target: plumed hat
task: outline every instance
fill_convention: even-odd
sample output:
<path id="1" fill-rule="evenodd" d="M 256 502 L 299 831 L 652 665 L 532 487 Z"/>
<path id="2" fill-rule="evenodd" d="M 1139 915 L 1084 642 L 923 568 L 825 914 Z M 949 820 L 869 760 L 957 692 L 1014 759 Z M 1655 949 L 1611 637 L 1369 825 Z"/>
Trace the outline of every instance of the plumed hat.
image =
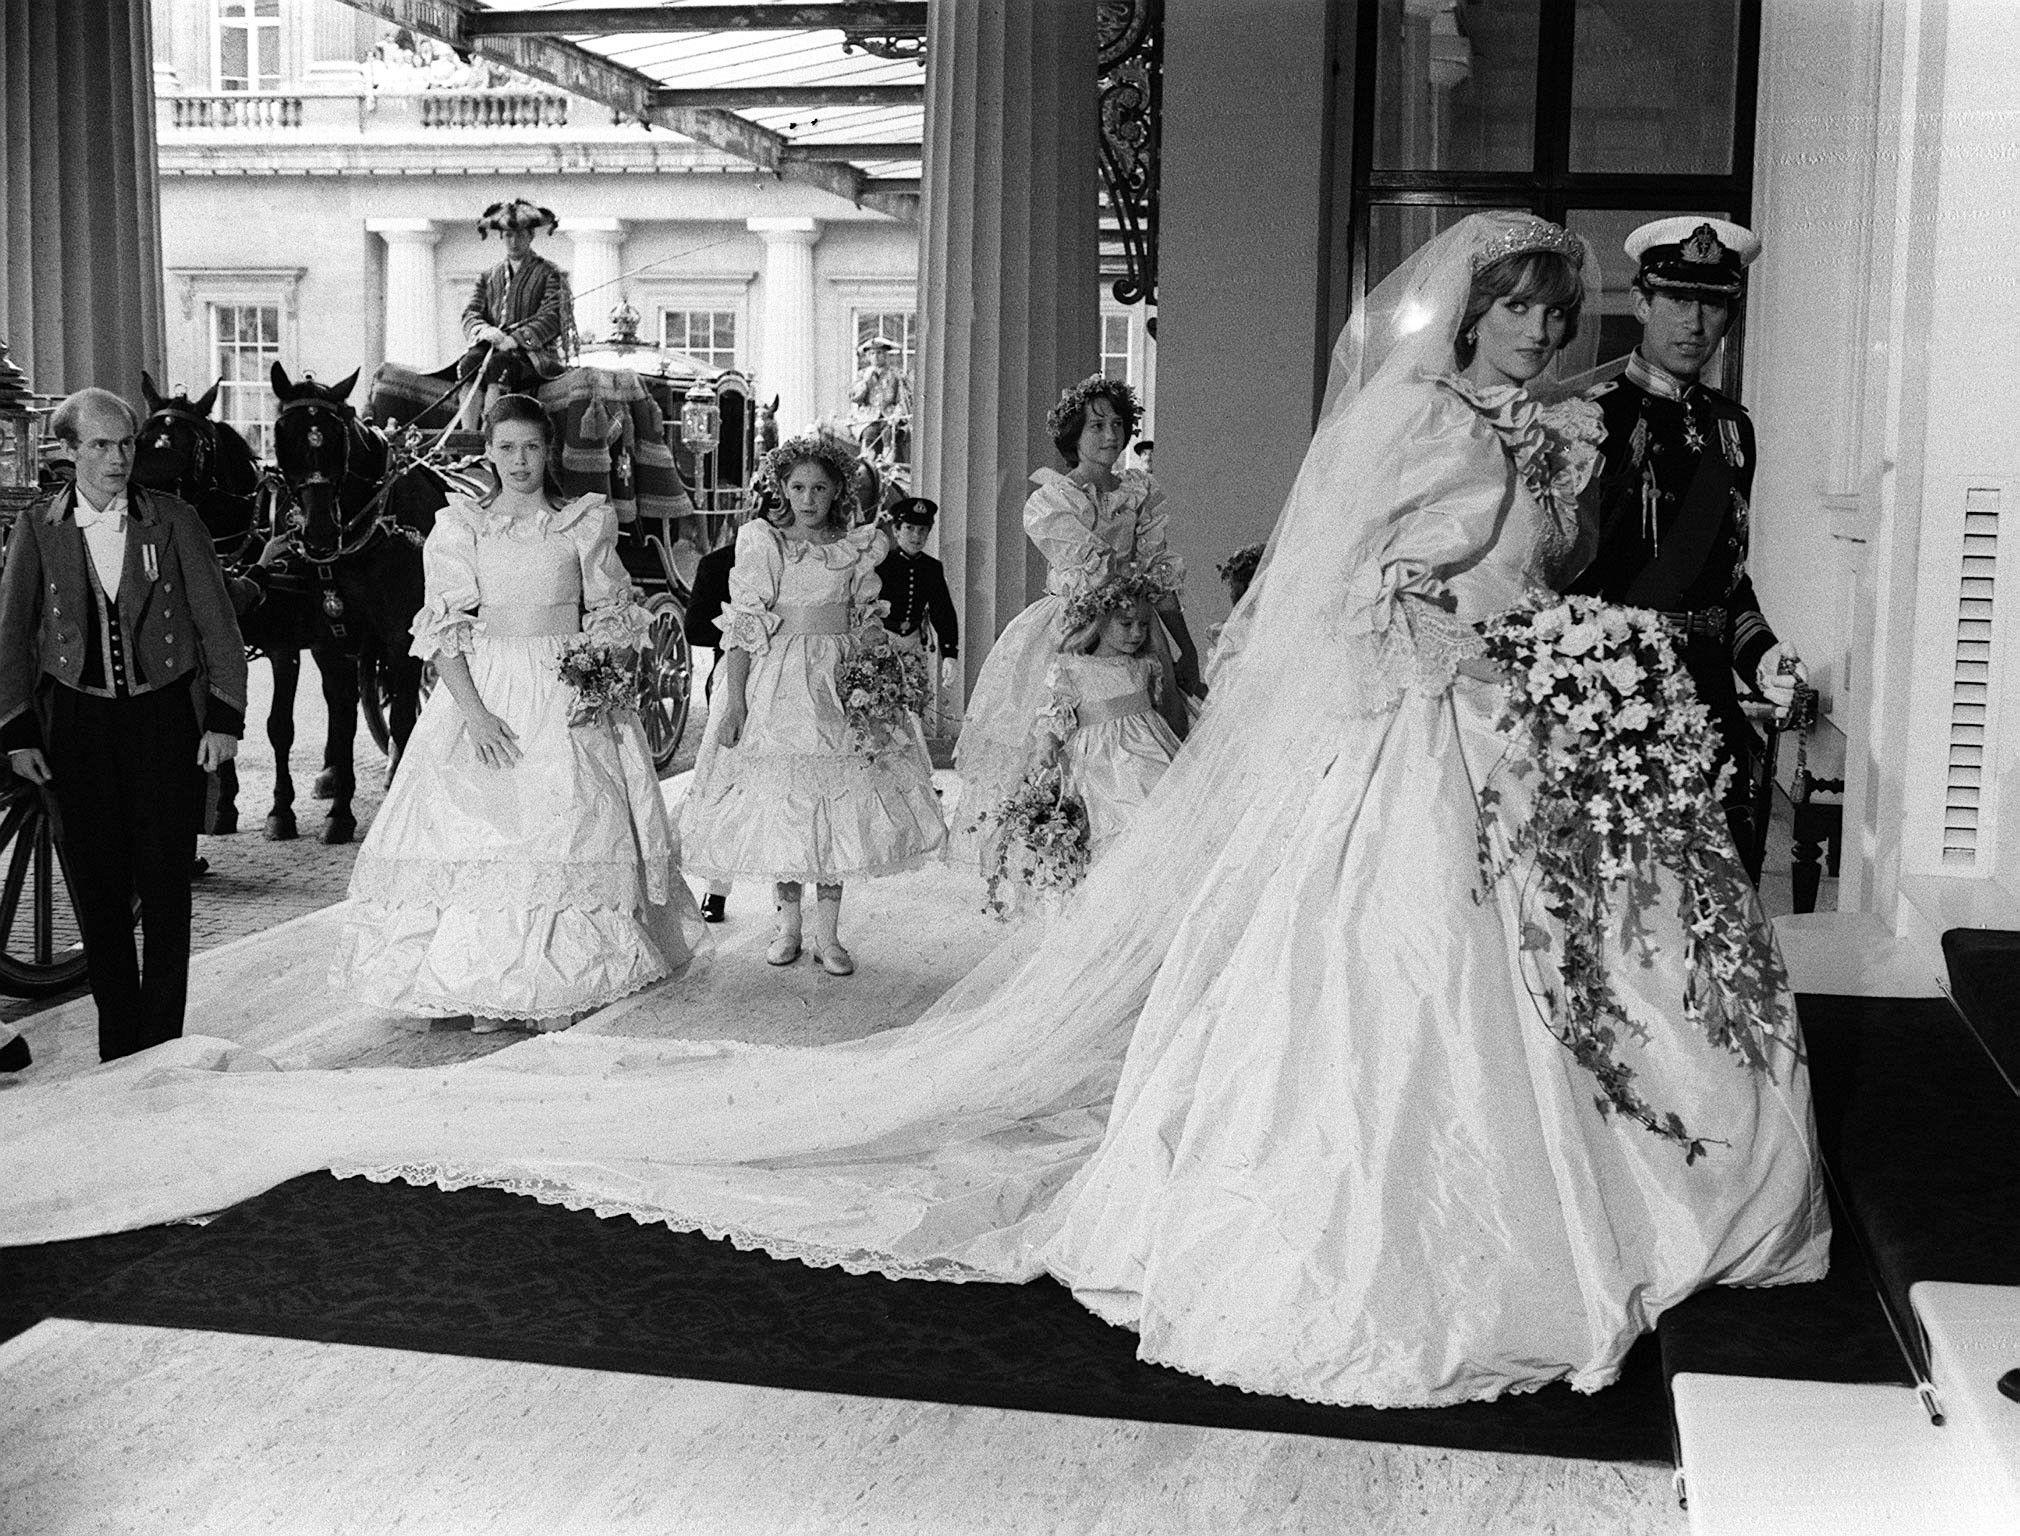
<path id="1" fill-rule="evenodd" d="M 513 229 L 539 230 L 544 227 L 551 233 L 558 231 L 558 220 L 553 211 L 521 197 L 494 203 L 486 209 L 476 225 L 481 238 L 487 238 L 491 231 L 503 232 Z"/>
<path id="2" fill-rule="evenodd" d="M 1696 292 L 1734 297 L 1742 291 L 1744 269 L 1760 254 L 1761 242 L 1752 232 L 1727 220 L 1686 216 L 1654 221 L 1636 228 L 1624 241 L 1625 252 L 1639 263 L 1637 285 L 1649 291 Z"/>

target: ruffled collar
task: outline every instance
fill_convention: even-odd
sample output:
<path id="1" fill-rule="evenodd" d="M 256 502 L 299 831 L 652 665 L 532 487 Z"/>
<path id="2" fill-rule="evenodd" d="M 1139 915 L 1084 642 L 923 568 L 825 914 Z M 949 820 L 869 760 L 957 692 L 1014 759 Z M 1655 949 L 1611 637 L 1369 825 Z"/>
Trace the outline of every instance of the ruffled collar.
<path id="1" fill-rule="evenodd" d="M 889 546 L 887 537 L 875 525 L 867 525 L 850 530 L 839 539 L 826 542 L 789 538 L 779 529 L 767 524 L 787 563 L 794 564 L 812 558 L 831 570 L 847 569 L 866 557 L 879 562 Z"/>
<path id="2" fill-rule="evenodd" d="M 1584 489 L 1596 467 L 1605 432 L 1602 411 L 1596 401 L 1574 397 L 1549 405 L 1542 404 L 1519 385 L 1478 385 L 1448 372 L 1437 380 L 1456 394 L 1495 429 L 1531 492 L 1539 499 L 1567 505 Z"/>
<path id="3" fill-rule="evenodd" d="M 468 516 L 481 536 L 535 539 L 570 529 L 590 511 L 604 503 L 605 497 L 589 492 L 560 508 L 549 508 L 531 516 L 516 516 L 509 512 L 468 499 L 464 501 Z"/>
<path id="4" fill-rule="evenodd" d="M 1103 492 L 1075 480 L 1068 474 L 1049 467 L 1043 467 L 1030 474 L 1029 481 L 1043 488 L 1056 488 L 1092 511 L 1095 515 L 1112 514 L 1123 508 L 1138 505 L 1147 495 L 1153 483 L 1147 471 L 1133 467 L 1122 472 L 1116 490 Z"/>

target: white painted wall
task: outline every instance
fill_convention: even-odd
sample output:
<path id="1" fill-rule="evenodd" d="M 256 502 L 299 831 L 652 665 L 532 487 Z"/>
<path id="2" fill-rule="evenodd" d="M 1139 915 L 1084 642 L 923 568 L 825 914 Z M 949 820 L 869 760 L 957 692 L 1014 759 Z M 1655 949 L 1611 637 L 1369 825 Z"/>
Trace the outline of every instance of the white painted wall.
<path id="1" fill-rule="evenodd" d="M 1236 549 L 1266 537 L 1285 499 L 1311 436 L 1315 355 L 1322 345 L 1320 299 L 1327 166 L 1328 0 L 1167 0 L 1157 365 L 1156 473 L 1173 506 L 1173 540 L 1192 574 L 1185 605 L 1197 638 L 1228 606 L 1213 567 Z"/>
<path id="2" fill-rule="evenodd" d="M 2020 8 L 1998 0 L 1769 0 L 1764 14 L 1757 220 L 1767 242 L 1750 297 L 1748 389 L 1762 440 L 1753 569 L 1770 618 L 1808 657 L 1848 742 L 1847 845 L 1840 906 L 1873 912 L 1926 947 L 1945 926 L 2020 924 L 2020 804 L 1997 805 L 1997 784 L 2020 768 L 2020 709 L 1998 713 L 2020 676 L 2020 449 L 2011 421 L 2008 359 L 2020 353 L 2020 309 L 2001 298 L 2020 239 L 2020 174 L 2011 157 L 2010 126 L 2020 102 L 2010 63 L 2020 55 Z M 1974 487 L 2001 495 L 2006 533 L 1979 855 L 1969 867 L 1942 861 L 1942 819 L 1965 496 Z"/>

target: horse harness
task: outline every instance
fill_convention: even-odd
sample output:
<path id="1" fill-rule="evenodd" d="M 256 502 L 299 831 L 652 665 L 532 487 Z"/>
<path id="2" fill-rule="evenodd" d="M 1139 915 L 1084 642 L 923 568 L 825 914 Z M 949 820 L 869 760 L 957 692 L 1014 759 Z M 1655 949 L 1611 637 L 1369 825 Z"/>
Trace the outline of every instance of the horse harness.
<path id="1" fill-rule="evenodd" d="M 346 619 L 347 606 L 335 583 L 335 570 L 338 562 L 360 556 L 394 531 L 383 513 L 399 475 L 391 473 L 389 469 L 356 519 L 339 519 L 339 527 L 358 526 L 363 530 L 353 538 L 340 533 L 336 549 L 326 559 L 310 555 L 298 538 L 291 541 L 290 552 L 313 570 L 313 588 L 331 634 L 350 653 L 358 648 Z M 311 420 L 306 430 L 309 447 L 323 448 L 325 427 L 339 434 L 342 444 L 342 480 L 365 480 L 350 467 L 350 446 L 355 419 L 323 399 L 305 397 L 284 403 L 276 419 L 276 426 L 291 413 L 314 413 L 328 420 Z M 311 590 L 307 582 L 298 587 L 291 576 L 282 576 L 278 584 L 285 590 Z M 328 483 L 328 476 L 313 473 L 304 484 Z M 278 476 L 284 489 L 296 494 L 284 476 Z M 338 505 L 341 509 L 341 489 L 339 485 Z"/>

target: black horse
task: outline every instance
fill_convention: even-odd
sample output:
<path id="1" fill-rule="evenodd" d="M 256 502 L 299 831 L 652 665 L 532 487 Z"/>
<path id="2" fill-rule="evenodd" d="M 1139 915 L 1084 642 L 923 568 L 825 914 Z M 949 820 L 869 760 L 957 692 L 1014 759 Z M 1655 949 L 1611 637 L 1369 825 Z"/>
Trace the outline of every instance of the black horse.
<path id="1" fill-rule="evenodd" d="M 270 377 L 281 406 L 275 425 L 276 461 L 288 515 L 275 521 L 293 528 L 293 544 L 283 563 L 286 585 L 300 585 L 310 599 L 320 634 L 314 650 L 331 710 L 331 806 L 321 840 L 344 843 L 355 833 L 353 747 L 360 672 L 370 668 L 388 704 L 390 778 L 418 714 L 422 666 L 409 652 L 410 625 L 424 602 L 421 544 L 451 486 L 445 477 L 428 465 L 398 461 L 385 435 L 363 424 L 347 400 L 359 377 L 356 371 L 333 387 L 291 378 L 277 362 Z M 276 806 L 293 792 L 277 742 Z"/>
<path id="2" fill-rule="evenodd" d="M 268 724 L 269 739 L 276 738 L 275 712 L 285 716 L 287 739 L 292 739 L 293 683 L 281 686 L 282 671 L 299 674 L 298 651 L 310 642 L 303 623 L 290 623 L 282 601 L 261 600 L 258 586 L 235 576 L 256 558 L 263 543 L 260 524 L 262 469 L 252 449 L 233 427 L 211 417 L 219 385 L 192 402 L 185 393 L 162 397 L 149 373 L 142 372 L 142 390 L 150 412 L 139 433 L 132 477 L 142 487 L 172 494 L 194 507 L 203 521 L 241 607 L 240 624 L 250 650 L 263 651 L 274 660 L 276 687 Z M 225 834 L 236 830 L 238 777 L 235 764 L 227 763 L 214 777 L 216 793 L 205 819 L 206 831 Z M 298 602 L 303 620 L 309 610 Z"/>

